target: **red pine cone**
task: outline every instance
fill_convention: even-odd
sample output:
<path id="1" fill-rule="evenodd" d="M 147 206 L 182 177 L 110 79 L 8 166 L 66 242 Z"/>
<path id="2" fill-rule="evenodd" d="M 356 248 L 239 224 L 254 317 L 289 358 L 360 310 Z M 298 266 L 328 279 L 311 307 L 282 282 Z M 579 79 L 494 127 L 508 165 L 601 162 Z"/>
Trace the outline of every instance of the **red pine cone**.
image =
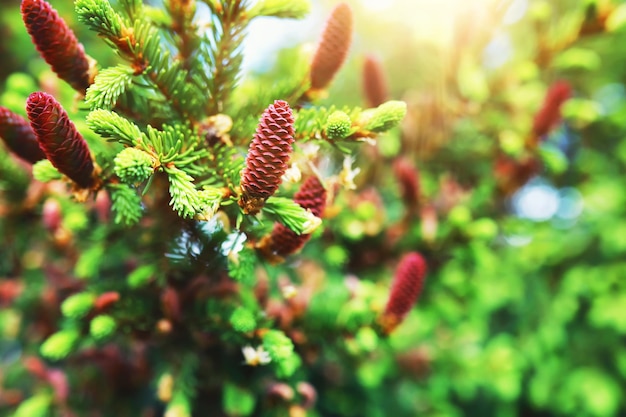
<path id="1" fill-rule="evenodd" d="M 560 108 L 563 103 L 571 97 L 571 87 L 569 83 L 565 81 L 555 81 L 549 88 L 547 92 L 541 109 L 535 115 L 533 126 L 533 133 L 538 137 L 544 136 L 546 134 L 557 124 L 558 124 L 561 118 Z"/>
<path id="2" fill-rule="evenodd" d="M 427 269 L 427 265 L 422 255 L 416 252 L 410 252 L 403 257 L 398 265 L 389 298 L 383 314 L 380 321 L 384 331 L 388 334 L 403 321 L 406 315 L 408 314 L 420 295 L 423 285 Z"/>
<path id="3" fill-rule="evenodd" d="M 389 96 L 387 82 L 384 70 L 380 61 L 375 57 L 371 55 L 366 55 L 363 67 L 363 89 L 368 107 L 377 107 L 387 101 Z"/>
<path id="4" fill-rule="evenodd" d="M 247 214 L 255 214 L 259 212 L 267 199 L 275 193 L 282 181 L 281 177 L 284 175 L 292 150 L 292 144 L 294 140 L 294 117 L 288 103 L 281 100 L 277 100 L 264 111 L 250 145 L 246 161 L 246 165 L 241 174 L 241 183 L 242 193 L 239 204 Z"/>
<path id="5" fill-rule="evenodd" d="M 50 161 L 57 169 L 83 188 L 89 188 L 93 186 L 95 181 L 94 175 L 94 167 L 88 146 L 84 139 L 77 130 L 65 111 L 57 101 L 50 95 L 43 92 L 35 92 L 29 96 L 26 108 L 31 125 L 42 150 Z"/>
<path id="6" fill-rule="evenodd" d="M 283 258 L 300 250 L 309 239 L 311 235 L 305 234 L 299 235 L 280 223 L 276 223 L 269 238 L 269 242 L 265 242 L 262 250 L 269 252 L 270 258 L 277 256 Z M 294 196 L 294 201 L 305 209 L 309 209 L 315 216 L 321 217 L 326 204 L 326 190 L 322 184 L 316 176 L 310 176 L 304 183 L 299 190 Z"/>
<path id="7" fill-rule="evenodd" d="M 46 156 L 40 148 L 36 137 L 27 120 L 19 115 L 12 112 L 7 108 L 0 106 L 0 138 L 2 138 L 9 149 L 19 157 L 31 163 L 35 163 L 40 160 L 46 159 Z"/>
<path id="8" fill-rule="evenodd" d="M 348 54 L 352 38 L 353 26 L 353 20 L 352 11 L 349 5 L 345 3 L 339 3 L 332 12 L 327 21 L 311 65 L 310 76 L 311 88 L 317 90 L 326 88 L 330 83 L 344 62 Z"/>
<path id="9" fill-rule="evenodd" d="M 21 4 L 22 18 L 35 46 L 45 60 L 59 77 L 70 84 L 75 90 L 84 94 L 95 76 L 95 71 L 92 67 L 90 60 L 85 53 L 83 45 L 79 43 L 73 32 L 50 4 L 43 0 L 23 0 Z"/>
<path id="10" fill-rule="evenodd" d="M 413 213 L 416 211 L 419 206 L 420 194 L 420 186 L 419 173 L 411 161 L 406 158 L 399 157 L 393 162 L 393 170 L 399 184 L 401 195 L 408 212 Z"/>

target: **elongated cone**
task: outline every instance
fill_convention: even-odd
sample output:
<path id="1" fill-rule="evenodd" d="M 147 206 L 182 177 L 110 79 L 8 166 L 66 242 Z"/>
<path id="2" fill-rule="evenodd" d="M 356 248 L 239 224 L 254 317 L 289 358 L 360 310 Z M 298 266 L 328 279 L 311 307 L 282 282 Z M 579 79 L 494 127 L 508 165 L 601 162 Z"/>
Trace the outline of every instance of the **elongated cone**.
<path id="1" fill-rule="evenodd" d="M 92 59 L 85 54 L 83 45 L 79 43 L 73 32 L 50 4 L 43 0 L 23 0 L 21 4 L 21 12 L 24 23 L 37 49 L 45 60 L 59 77 L 70 84 L 75 90 L 84 94 L 86 90 L 93 81 L 95 74 L 95 66 Z"/>
<path id="2" fill-rule="evenodd" d="M 421 189 L 420 188 L 420 181 L 418 171 L 412 162 L 408 158 L 400 157 L 393 161 L 393 170 L 399 185 L 400 190 L 403 201 L 409 214 L 415 214 L 419 206 Z"/>
<path id="3" fill-rule="evenodd" d="M 45 155 L 56 168 L 82 188 L 91 188 L 94 184 L 95 180 L 93 163 L 87 143 L 79 133 L 63 108 L 51 95 L 43 92 L 35 92 L 29 96 L 26 108 L 31 125 L 41 148 Z"/>
<path id="4" fill-rule="evenodd" d="M 46 159 L 46 156 L 40 148 L 35 134 L 32 129 L 28 121 L 19 115 L 12 112 L 7 108 L 0 106 L 0 136 L 4 141 L 9 150 L 16 154 L 20 158 L 31 163 L 35 163 L 40 160 Z"/>
<path id="5" fill-rule="evenodd" d="M 543 102 L 542 106 L 535 115 L 533 123 L 531 145 L 536 146 L 543 136 L 549 133 L 561 120 L 561 105 L 570 98 L 572 92 L 570 84 L 566 81 L 561 80 L 555 82 L 549 87 Z"/>
<path id="6" fill-rule="evenodd" d="M 382 64 L 380 62 L 377 58 L 371 55 L 366 55 L 363 66 L 363 89 L 366 101 L 367 107 L 377 107 L 387 101 L 389 96 L 387 82 Z"/>
<path id="7" fill-rule="evenodd" d="M 423 285 L 427 269 L 427 265 L 422 255 L 416 252 L 409 252 L 401 260 L 397 268 L 389 298 L 384 311 L 379 321 L 385 333 L 388 334 L 392 331 L 402 322 L 417 300 L 421 292 Z"/>
<path id="8" fill-rule="evenodd" d="M 352 11 L 349 5 L 345 3 L 341 3 L 334 8 L 327 21 L 319 43 L 311 64 L 310 75 L 311 89 L 316 90 L 320 90 L 326 88 L 330 83 L 346 59 L 348 54 L 352 39 L 353 25 L 353 18 Z"/>
<path id="9" fill-rule="evenodd" d="M 310 238 L 310 234 L 297 234 L 287 227 L 279 223 L 276 223 L 269 238 L 262 241 L 259 248 L 271 261 L 277 257 L 283 258 L 300 250 Z M 302 207 L 311 211 L 317 217 L 321 217 L 325 207 L 327 194 L 325 188 L 316 176 L 310 176 L 304 183 L 299 190 L 294 196 L 294 201 Z"/>
<path id="10" fill-rule="evenodd" d="M 294 117 L 292 111 L 287 102 L 278 99 L 265 110 L 259 122 L 253 139 L 249 147 L 246 163 L 241 175 L 241 184 L 242 194 L 238 203 L 246 214 L 255 214 L 259 212 L 267 199 L 275 193 L 282 181 L 282 177 L 287 169 L 287 165 L 292 151 L 292 145 L 294 141 Z"/>

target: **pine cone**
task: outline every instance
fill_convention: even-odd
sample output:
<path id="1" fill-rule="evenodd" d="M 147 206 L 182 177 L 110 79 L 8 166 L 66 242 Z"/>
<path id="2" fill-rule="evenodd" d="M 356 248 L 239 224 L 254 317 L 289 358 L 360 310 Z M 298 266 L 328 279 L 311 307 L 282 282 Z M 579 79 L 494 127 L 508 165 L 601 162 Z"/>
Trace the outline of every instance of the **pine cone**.
<path id="1" fill-rule="evenodd" d="M 43 92 L 35 92 L 30 95 L 27 101 L 27 111 L 31 126 L 36 136 L 42 151 L 54 166 L 82 188 L 90 188 L 95 184 L 94 166 L 87 143 L 79 133 L 63 108 L 51 95 Z"/>
<path id="2" fill-rule="evenodd" d="M 427 269 L 426 263 L 423 257 L 417 252 L 410 252 L 402 258 L 397 268 L 390 295 L 380 322 L 385 333 L 388 334 L 398 326 L 409 312 L 417 300 L 421 292 Z"/>
<path id="3" fill-rule="evenodd" d="M 75 90 L 84 94 L 86 90 L 93 82 L 95 75 L 95 66 L 92 59 L 85 54 L 83 45 L 79 43 L 73 32 L 50 4 L 43 0 L 23 0 L 21 4 L 22 18 L 35 46 L 45 60 L 59 77 L 70 84 Z"/>
<path id="4" fill-rule="evenodd" d="M 246 161 L 246 165 L 241 174 L 241 184 L 242 194 L 238 203 L 246 214 L 255 214 L 259 212 L 267 199 L 275 193 L 282 181 L 281 177 L 284 175 L 292 150 L 292 144 L 294 140 L 294 118 L 291 110 L 287 102 L 281 100 L 277 100 L 265 110 L 259 122 L 253 139 L 250 145 Z"/>
<path id="5" fill-rule="evenodd" d="M 0 138 L 2 138 L 9 149 L 19 157 L 33 164 L 40 160 L 47 159 L 40 147 L 36 137 L 27 120 L 19 115 L 12 112 L 8 109 L 0 106 Z"/>
<path id="6" fill-rule="evenodd" d="M 363 68 L 363 89 L 368 107 L 377 107 L 388 100 L 388 89 L 384 71 L 380 62 L 378 59 L 371 55 L 366 55 Z"/>
<path id="7" fill-rule="evenodd" d="M 349 5 L 344 2 L 335 7 L 327 21 L 311 65 L 310 75 L 311 87 L 314 90 L 320 90 L 326 88 L 330 83 L 344 62 L 348 54 L 352 38 L 353 26 L 353 20 L 352 11 Z"/>
<path id="8" fill-rule="evenodd" d="M 411 161 L 407 158 L 399 157 L 393 163 L 393 170 L 399 185 L 402 198 L 408 213 L 415 214 L 419 206 L 420 200 L 420 186 L 419 173 Z"/>
<path id="9" fill-rule="evenodd" d="M 555 81 L 549 88 L 544 99 L 541 109 L 536 114 L 533 123 L 533 134 L 538 138 L 545 135 L 558 124 L 561 118 L 560 108 L 562 104 L 570 98 L 572 90 L 570 84 L 565 81 Z"/>
<path id="10" fill-rule="evenodd" d="M 260 250 L 270 259 L 283 258 L 300 250 L 309 239 L 310 234 L 297 234 L 287 227 L 279 223 L 276 223 L 272 232 L 268 239 L 264 239 L 260 245 Z M 323 213 L 326 203 L 326 190 L 322 184 L 316 176 L 310 176 L 304 183 L 299 190 L 294 196 L 294 201 L 304 208 L 309 210 L 317 217 L 321 217 Z"/>

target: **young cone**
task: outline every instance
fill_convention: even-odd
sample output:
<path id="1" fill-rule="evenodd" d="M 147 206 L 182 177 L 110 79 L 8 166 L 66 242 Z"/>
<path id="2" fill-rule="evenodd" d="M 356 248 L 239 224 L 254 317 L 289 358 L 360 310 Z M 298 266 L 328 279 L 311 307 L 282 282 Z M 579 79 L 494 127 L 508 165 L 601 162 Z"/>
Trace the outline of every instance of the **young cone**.
<path id="1" fill-rule="evenodd" d="M 250 145 L 246 161 L 246 165 L 241 174 L 241 185 L 242 193 L 238 203 L 246 214 L 255 214 L 259 212 L 267 199 L 275 193 L 282 181 L 282 177 L 287 169 L 287 165 L 292 151 L 292 144 L 294 140 L 294 116 L 287 102 L 278 99 L 265 110 L 259 122 L 253 139 Z"/>
<path id="2" fill-rule="evenodd" d="M 345 3 L 340 3 L 332 12 L 326 23 L 326 25 L 311 64 L 310 74 L 311 90 L 321 90 L 326 88 L 330 83 L 346 59 L 351 44 L 353 28 L 353 20 L 352 11 L 349 5 Z"/>
<path id="3" fill-rule="evenodd" d="M 287 227 L 279 223 L 276 223 L 270 235 L 262 240 L 259 246 L 260 251 L 270 260 L 279 260 L 300 250 L 309 239 L 310 234 L 297 234 Z M 325 188 L 316 176 L 310 176 L 304 183 L 299 190 L 294 196 L 294 201 L 302 207 L 311 211 L 317 217 L 321 217 L 325 207 L 327 194 Z"/>
<path id="4" fill-rule="evenodd" d="M 421 192 L 419 174 L 413 163 L 407 158 L 399 157 L 393 161 L 393 170 L 399 185 L 402 198 L 408 214 L 412 215 L 416 214 L 419 207 Z"/>
<path id="5" fill-rule="evenodd" d="M 40 148 L 55 167 L 82 188 L 90 188 L 94 186 L 95 180 L 94 166 L 87 143 L 79 133 L 63 108 L 51 95 L 43 92 L 35 92 L 29 96 L 26 108 L 31 125 L 39 143 Z"/>
<path id="6" fill-rule="evenodd" d="M 9 150 L 16 154 L 20 158 L 33 164 L 40 160 L 46 159 L 46 156 L 40 148 L 36 137 L 27 120 L 19 115 L 12 112 L 7 108 L 0 106 L 0 136 L 4 141 Z"/>
<path id="7" fill-rule="evenodd" d="M 387 83 L 382 65 L 378 59 L 371 55 L 366 55 L 363 67 L 363 89 L 366 101 L 367 107 L 377 107 L 387 101 L 389 97 Z"/>
<path id="8" fill-rule="evenodd" d="M 545 97 L 542 106 L 535 115 L 533 122 L 532 137 L 530 145 L 534 148 L 538 143 L 542 137 L 549 133 L 561 120 L 561 105 L 570 98 L 572 91 L 570 84 L 566 81 L 556 81 L 549 87 Z"/>
<path id="9" fill-rule="evenodd" d="M 62 79 L 67 82 L 77 91 L 84 94 L 86 90 L 92 83 L 95 76 L 95 66 L 92 59 L 85 54 L 83 45 L 79 43 L 73 32 L 50 4 L 43 0 L 23 0 L 21 4 L 22 17 L 27 30 L 38 51 L 56 74 Z"/>
<path id="10" fill-rule="evenodd" d="M 402 258 L 397 268 L 389 298 L 384 311 L 379 321 L 385 334 L 389 334 L 402 322 L 417 300 L 421 292 L 427 269 L 426 263 L 423 257 L 418 252 L 410 252 Z"/>

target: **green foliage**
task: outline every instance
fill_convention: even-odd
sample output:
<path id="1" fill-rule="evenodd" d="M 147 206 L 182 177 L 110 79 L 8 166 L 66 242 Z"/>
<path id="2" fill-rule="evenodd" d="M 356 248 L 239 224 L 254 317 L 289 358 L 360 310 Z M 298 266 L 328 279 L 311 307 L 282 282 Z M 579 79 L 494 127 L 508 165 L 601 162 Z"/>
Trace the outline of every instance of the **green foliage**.
<path id="1" fill-rule="evenodd" d="M 151 265 L 144 265 L 139 267 L 134 270 L 128 275 L 127 280 L 128 285 L 132 288 L 138 288 L 147 285 L 154 277 L 157 272 L 155 266 Z"/>
<path id="2" fill-rule="evenodd" d="M 310 211 L 306 210 L 292 200 L 281 197 L 271 197 L 266 202 L 263 212 L 272 216 L 298 234 L 311 234 L 320 224 L 320 219 L 314 216 Z"/>
<path id="3" fill-rule="evenodd" d="M 170 184 L 170 191 L 171 197 L 170 204 L 175 211 L 182 217 L 193 217 L 198 209 L 201 205 L 200 197 L 193 183 L 193 178 L 184 172 L 174 167 L 170 168 L 166 168 L 166 170 Z"/>
<path id="4" fill-rule="evenodd" d="M 88 27 L 113 43 L 127 35 L 124 31 L 127 29 L 122 16 L 115 11 L 107 0 L 76 0 L 75 7 L 79 20 L 88 25 Z"/>
<path id="5" fill-rule="evenodd" d="M 95 132 L 105 138 L 112 138 L 127 146 L 136 146 L 139 140 L 144 138 L 140 129 L 134 123 L 112 111 L 101 109 L 96 109 L 89 114 L 86 120 L 89 127 Z"/>
<path id="6" fill-rule="evenodd" d="M 251 17 L 260 16 L 267 16 L 285 18 L 303 19 L 309 12 L 311 7 L 309 0 L 260 0 L 250 9 L 249 13 Z"/>
<path id="7" fill-rule="evenodd" d="M 85 103 L 92 109 L 96 109 L 111 110 L 115 105 L 119 97 L 129 88 L 133 81 L 133 69 L 126 65 L 122 64 L 113 67 L 107 68 L 97 74 L 94 83 L 88 88 L 85 99 Z"/>
<path id="8" fill-rule="evenodd" d="M 115 214 L 115 223 L 128 225 L 132 225 L 138 222 L 142 215 L 141 199 L 136 190 L 130 186 L 125 184 L 113 184 L 109 186 L 112 190 L 111 198 L 112 200 L 112 209 Z"/>
<path id="9" fill-rule="evenodd" d="M 292 341 L 280 330 L 269 330 L 263 336 L 263 346 L 270 356 L 273 361 L 279 362 L 289 359 L 294 353 L 294 346 Z"/>
<path id="10" fill-rule="evenodd" d="M 108 315 L 98 315 L 91 320 L 89 330 L 90 334 L 96 339 L 105 339 L 112 335 L 115 331 L 117 327 L 117 324 L 114 318 Z"/>
<path id="11" fill-rule="evenodd" d="M 257 324 L 255 317 L 253 312 L 248 309 L 244 307 L 237 307 L 231 315 L 229 320 L 234 329 L 240 332 L 245 333 L 249 332 L 254 330 Z"/>
<path id="12" fill-rule="evenodd" d="M 325 129 L 327 137 L 332 140 L 333 139 L 342 139 L 348 136 L 351 132 L 352 122 L 350 118 L 345 112 L 339 111 L 335 111 L 329 115 L 327 120 Z"/>
<path id="13" fill-rule="evenodd" d="M 252 414 L 256 401 L 256 400 L 253 394 L 250 390 L 240 387 L 234 384 L 226 384 L 223 391 L 222 402 L 223 409 L 230 415 L 239 416 L 247 416 Z"/>
<path id="14" fill-rule="evenodd" d="M 401 120 L 405 117 L 407 110 L 406 103 L 399 101 L 389 101 L 373 109 L 369 109 L 363 112 L 360 117 L 360 123 L 367 131 L 378 132 L 384 132 L 398 125 Z"/>
<path id="15" fill-rule="evenodd" d="M 246 283 L 254 282 L 254 277 L 255 267 L 257 260 L 254 252 L 245 248 L 244 249 L 236 253 L 236 256 L 228 256 L 228 266 L 229 276 L 234 279 Z"/>
<path id="16" fill-rule="evenodd" d="M 52 401 L 51 395 L 44 394 L 40 394 L 27 399 L 20 403 L 19 407 L 15 411 L 12 416 L 15 417 L 45 417 L 49 415 L 49 412 Z"/>
<path id="17" fill-rule="evenodd" d="M 61 305 L 61 310 L 64 316 L 75 319 L 80 319 L 87 315 L 93 307 L 96 298 L 94 294 L 84 292 L 80 293 L 74 294 L 65 299 Z"/>
<path id="18" fill-rule="evenodd" d="M 134 148 L 127 148 L 118 153 L 114 161 L 115 165 L 114 172 L 124 182 L 130 184 L 135 184 L 140 183 L 148 179 L 154 173 L 154 161 L 152 157 L 144 151 Z"/>
<path id="19" fill-rule="evenodd" d="M 40 347 L 40 352 L 42 356 L 51 360 L 59 360 L 63 359 L 69 355 L 75 347 L 80 338 L 80 333 L 75 329 L 67 329 L 65 330 L 61 330 L 48 337 Z"/>
<path id="20" fill-rule="evenodd" d="M 53 180 L 57 180 L 62 178 L 62 174 L 53 166 L 49 160 L 45 159 L 37 162 L 33 166 L 33 177 L 37 180 L 43 182 L 48 182 Z"/>

